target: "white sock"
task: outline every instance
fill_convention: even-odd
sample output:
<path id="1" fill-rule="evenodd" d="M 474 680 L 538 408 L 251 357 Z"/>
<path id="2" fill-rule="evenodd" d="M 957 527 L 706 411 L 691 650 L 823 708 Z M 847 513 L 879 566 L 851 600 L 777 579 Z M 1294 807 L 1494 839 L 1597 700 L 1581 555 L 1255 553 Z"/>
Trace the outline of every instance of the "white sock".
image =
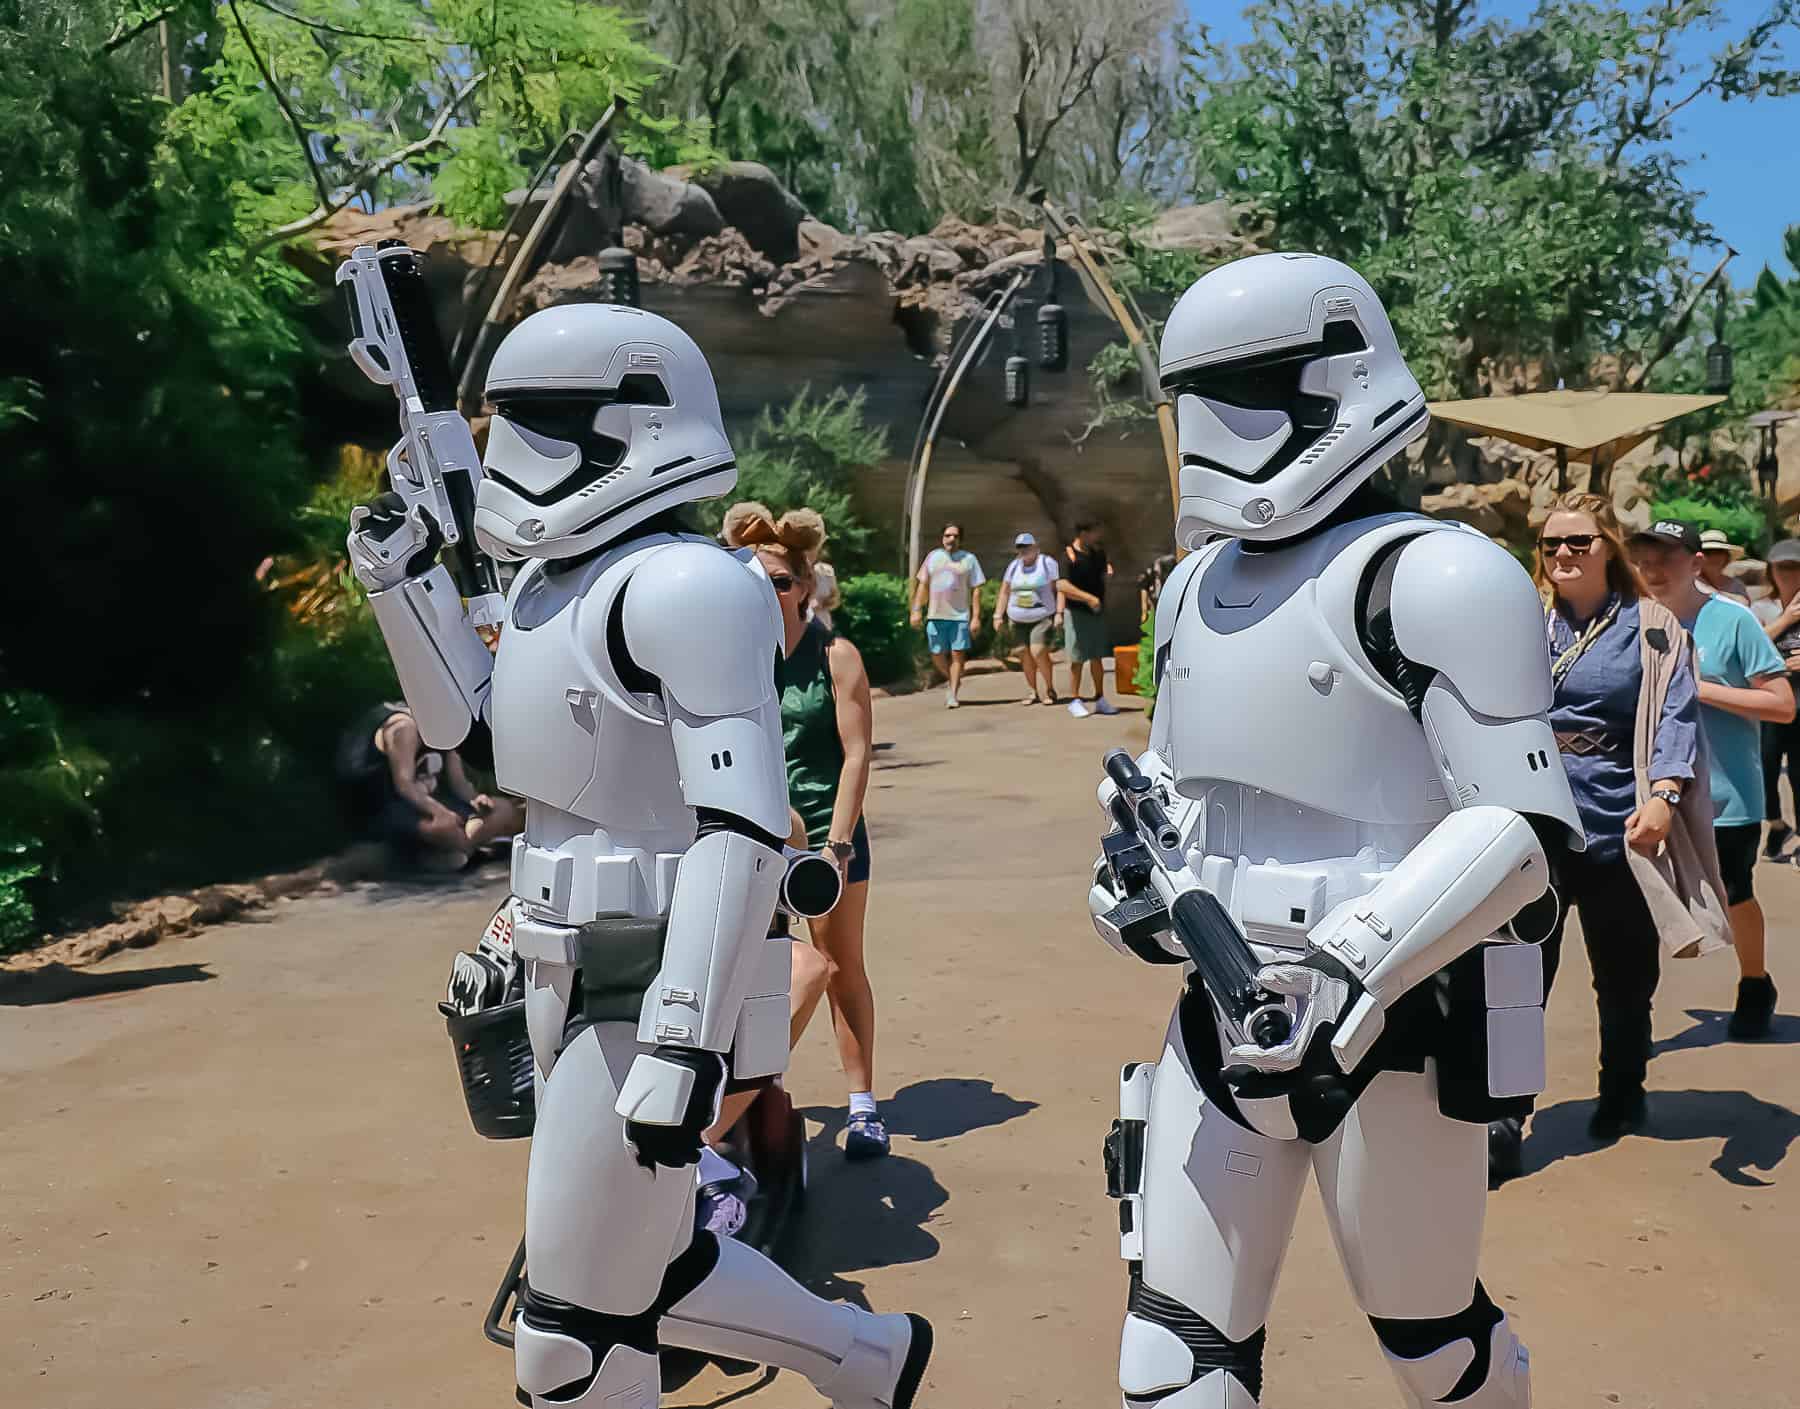
<path id="1" fill-rule="evenodd" d="M 703 1185 L 729 1182 L 738 1178 L 741 1172 L 736 1165 L 710 1146 L 702 1145 L 697 1177 L 699 1184 Z"/>
<path id="2" fill-rule="evenodd" d="M 877 1115 L 877 1104 L 871 1092 L 863 1091 L 849 1093 L 849 1115 L 854 1116 L 860 1114 Z"/>

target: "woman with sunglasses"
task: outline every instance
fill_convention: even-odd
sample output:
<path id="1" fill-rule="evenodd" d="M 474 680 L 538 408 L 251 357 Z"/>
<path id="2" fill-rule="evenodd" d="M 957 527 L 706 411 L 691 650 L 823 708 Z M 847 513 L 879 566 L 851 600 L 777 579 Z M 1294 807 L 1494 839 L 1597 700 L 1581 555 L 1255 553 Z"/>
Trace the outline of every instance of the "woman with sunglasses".
<path id="1" fill-rule="evenodd" d="M 872 761 L 872 703 L 864 664 L 854 645 L 808 614 L 817 583 L 813 560 L 826 538 L 823 519 L 810 509 L 791 510 L 778 521 L 761 505 L 733 509 L 736 540 L 755 549 L 780 602 L 784 631 L 784 656 L 777 665 L 790 800 L 806 827 L 809 844 L 830 854 L 844 874 L 844 896 L 829 915 L 807 922 L 812 944 L 825 956 L 828 997 L 842 1067 L 850 1087 L 845 1153 L 852 1160 L 887 1155 L 890 1142 L 872 1093 L 875 1005 L 863 955 L 871 854 L 863 807 Z"/>
<path id="2" fill-rule="evenodd" d="M 1546 992 L 1556 972 L 1567 909 L 1578 909 L 1593 974 L 1600 1028 L 1599 1099 L 1588 1129 L 1593 1139 L 1612 1140 L 1641 1128 L 1646 1114 L 1644 1085 L 1651 1038 L 1651 1004 L 1659 975 L 1659 929 L 1626 852 L 1655 853 L 1669 835 L 1682 794 L 1694 780 L 1698 724 L 1695 687 L 1685 636 L 1673 617 L 1644 596 L 1609 500 L 1577 492 L 1556 499 L 1540 533 L 1533 575 L 1547 601 L 1546 628 L 1554 691 L 1550 717 L 1585 834 L 1586 850 L 1554 857 L 1556 885 L 1564 904 L 1545 947 Z M 1506 1121 L 1490 1127 L 1490 1169 L 1501 1178 L 1519 1172 L 1520 1122 Z M 1642 628 L 1648 610 L 1674 653 L 1665 679 L 1646 680 Z M 1638 758 L 1639 697 L 1660 687 L 1645 708 L 1656 712 L 1649 758 Z M 1649 773 L 1648 798 L 1638 801 L 1638 768 Z"/>

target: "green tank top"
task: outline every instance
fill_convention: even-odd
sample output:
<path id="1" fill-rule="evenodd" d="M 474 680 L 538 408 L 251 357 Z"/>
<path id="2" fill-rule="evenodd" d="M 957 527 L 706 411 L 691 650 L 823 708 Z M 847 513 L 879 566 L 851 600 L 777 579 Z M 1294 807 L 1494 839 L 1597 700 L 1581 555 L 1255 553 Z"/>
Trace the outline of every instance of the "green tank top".
<path id="1" fill-rule="evenodd" d="M 833 634 L 816 621 L 809 624 L 791 656 L 777 659 L 776 666 L 790 801 L 806 825 L 809 845 L 818 846 L 827 838 L 845 754 L 837 725 L 835 699 L 826 654 Z"/>

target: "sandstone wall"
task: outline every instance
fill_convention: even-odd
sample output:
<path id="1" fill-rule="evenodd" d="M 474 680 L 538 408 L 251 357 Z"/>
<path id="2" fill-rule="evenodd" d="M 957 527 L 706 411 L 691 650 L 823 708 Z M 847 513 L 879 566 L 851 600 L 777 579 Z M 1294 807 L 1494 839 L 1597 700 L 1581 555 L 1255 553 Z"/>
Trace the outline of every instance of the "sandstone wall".
<path id="1" fill-rule="evenodd" d="M 924 406 L 959 319 L 976 314 L 984 297 L 1022 268 L 1033 277 L 1012 306 L 1027 349 L 1042 288 L 1042 235 L 1007 225 L 977 227 L 949 218 L 928 236 L 906 238 L 887 232 L 851 237 L 805 217 L 762 168 L 744 162 L 714 176 L 706 189 L 625 163 L 616 175 L 598 168 L 582 178 L 583 203 L 552 246 L 553 257 L 521 290 L 514 318 L 554 304 L 597 298 L 597 249 L 618 239 L 638 254 L 643 306 L 679 322 L 712 362 L 729 428 L 742 435 L 762 409 L 786 405 L 800 388 L 863 390 L 870 420 L 887 430 L 890 458 L 866 475 L 856 494 L 864 513 L 898 543 L 907 463 Z M 1047 546 L 1067 542 L 1077 518 L 1091 513 L 1103 522 L 1116 571 L 1107 614 L 1118 642 L 1138 639 L 1136 575 L 1171 546 L 1172 517 L 1166 469 L 1153 420 L 1087 429 L 1097 407 L 1086 365 L 1104 345 L 1121 339 L 1107 315 L 1082 290 L 1063 252 L 1058 297 L 1070 316 L 1070 367 L 1060 375 L 1032 367 L 1032 404 L 1017 410 L 1003 401 L 1003 364 L 1014 345 L 1011 330 L 998 329 L 982 362 L 966 377 L 939 433 L 922 516 L 924 545 L 933 546 L 944 519 L 957 518 L 991 578 L 999 576 L 1016 532 L 1029 529 Z M 321 281 L 352 246 L 394 236 L 424 250 L 441 326 L 454 330 L 474 302 L 483 266 L 499 246 L 497 238 L 457 231 L 424 208 L 404 206 L 373 217 L 345 211 L 295 260 Z M 1194 207 L 1158 223 L 1159 242 L 1229 257 L 1256 247 L 1234 210 Z M 387 435 L 386 398 L 349 369 L 339 369 L 332 384 L 343 397 L 342 420 L 356 439 Z M 1147 301 L 1153 318 L 1166 310 L 1166 300 Z M 743 226 L 719 223 L 722 208 Z"/>

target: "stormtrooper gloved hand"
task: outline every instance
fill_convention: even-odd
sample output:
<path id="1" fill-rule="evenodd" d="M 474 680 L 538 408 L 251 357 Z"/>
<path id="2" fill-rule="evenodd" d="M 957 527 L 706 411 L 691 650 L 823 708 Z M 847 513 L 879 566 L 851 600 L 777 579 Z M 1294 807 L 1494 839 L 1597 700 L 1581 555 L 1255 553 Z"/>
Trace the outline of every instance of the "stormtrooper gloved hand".
<path id="1" fill-rule="evenodd" d="M 371 592 L 388 589 L 429 570 L 443 542 L 441 531 L 424 510 L 414 505 L 410 510 L 399 495 L 388 491 L 367 504 L 352 509 L 346 547 L 352 568 L 362 585 Z"/>
<path id="2" fill-rule="evenodd" d="M 1259 971 L 1258 982 L 1267 992 L 1298 999 L 1298 1013 L 1288 1040 L 1270 1049 L 1246 1043 L 1231 1048 L 1222 1074 L 1237 1095 L 1247 1098 L 1283 1097 L 1307 1090 L 1323 1097 L 1341 1086 L 1346 1075 L 1330 1046 L 1344 1016 L 1366 992 L 1351 970 L 1332 956 L 1314 951 L 1295 961 L 1268 964 Z"/>
<path id="3" fill-rule="evenodd" d="M 678 1168 L 694 1165 L 699 1159 L 703 1132 L 717 1119 L 726 1070 L 724 1058 L 713 1052 L 660 1045 L 651 1052 L 636 1056 L 615 1104 L 615 1111 L 626 1118 L 625 1133 L 640 1166 Z"/>

